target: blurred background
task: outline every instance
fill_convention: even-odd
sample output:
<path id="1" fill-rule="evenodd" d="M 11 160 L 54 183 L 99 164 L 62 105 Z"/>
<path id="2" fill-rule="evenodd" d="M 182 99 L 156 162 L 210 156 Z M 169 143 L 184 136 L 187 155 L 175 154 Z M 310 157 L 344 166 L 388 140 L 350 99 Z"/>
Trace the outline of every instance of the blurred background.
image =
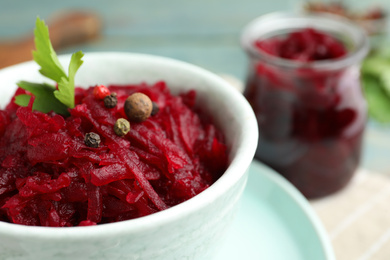
<path id="1" fill-rule="evenodd" d="M 120 51 L 144 53 L 165 56 L 195 64 L 220 75 L 240 87 L 245 80 L 247 68 L 247 58 L 240 45 L 240 34 L 244 26 L 258 16 L 271 12 L 312 10 L 333 12 L 350 18 L 365 28 L 371 35 L 372 50 L 368 66 L 370 73 L 374 70 L 389 71 L 387 79 L 378 81 L 377 86 L 363 86 L 369 102 L 371 115 L 365 136 L 362 165 L 363 169 L 390 178 L 390 23 L 386 16 L 390 11 L 390 0 L 310 1 L 288 0 L 187 0 L 109 0 L 72 0 L 62 1 L 40 0 L 36 1 L 22 0 L 0 0 L 0 67 L 31 59 L 31 51 L 33 47 L 32 34 L 37 15 L 48 23 L 54 48 L 59 54 L 70 53 L 81 50 L 85 53 L 101 51 Z M 346 244 L 339 243 L 335 245 L 336 253 L 344 248 Z M 381 259 L 390 259 L 390 253 Z M 390 239 L 390 230 L 385 241 Z M 321 207 L 317 207 L 317 212 L 321 213 Z M 389 219 L 390 211 L 384 216 Z M 325 221 L 325 226 L 329 227 L 330 223 Z M 343 256 L 340 259 L 354 259 Z M 367 257 L 362 259 L 380 259 Z"/>
<path id="2" fill-rule="evenodd" d="M 246 60 L 244 53 L 240 50 L 239 35 L 242 27 L 252 19 L 264 13 L 282 10 L 290 10 L 299 6 L 300 2 L 288 0 L 263 1 L 201 0 L 184 1 L 176 0 L 161 1 L 157 0 L 116 0 L 108 1 L 104 0 L 90 1 L 68 0 L 61 3 L 50 1 L 36 1 L 32 2 L 27 0 L 11 1 L 1 0 L 0 9 L 0 37 L 4 40 L 31 33 L 34 27 L 35 18 L 38 15 L 50 24 L 50 21 L 55 19 L 59 12 L 72 10 L 81 10 L 95 13 L 103 24 L 98 39 L 59 49 L 59 53 L 66 53 L 81 49 L 85 52 L 96 51 L 122 51 L 139 52 L 160 55 L 174 58 L 193 63 L 215 72 L 229 73 L 240 78 L 244 77 Z"/>
<path id="3" fill-rule="evenodd" d="M 58 53 L 69 53 L 80 49 L 85 52 L 98 51 L 124 51 L 148 53 L 166 56 L 190 62 L 217 73 L 227 73 L 243 79 L 246 71 L 246 58 L 240 47 L 239 39 L 242 28 L 250 21 L 260 15 L 270 12 L 300 10 L 308 2 L 296 0 L 274 0 L 270 1 L 260 0 L 243 0 L 239 1 L 229 0 L 191 0 L 187 1 L 173 0 L 160 1 L 156 0 L 114 0 L 108 1 L 104 0 L 88 1 L 73 0 L 61 1 L 40 0 L 36 1 L 20 0 L 14 1 L 0 0 L 0 40 L 15 40 L 21 37 L 32 33 L 36 17 L 40 16 L 49 24 L 53 24 L 66 11 L 84 11 L 96 15 L 102 27 L 98 31 L 100 37 L 69 46 L 60 46 Z M 364 11 L 367 6 L 384 6 L 388 0 L 362 0 L 358 1 L 350 1 L 353 5 L 353 10 Z M 70 18 L 67 23 L 71 22 Z"/>

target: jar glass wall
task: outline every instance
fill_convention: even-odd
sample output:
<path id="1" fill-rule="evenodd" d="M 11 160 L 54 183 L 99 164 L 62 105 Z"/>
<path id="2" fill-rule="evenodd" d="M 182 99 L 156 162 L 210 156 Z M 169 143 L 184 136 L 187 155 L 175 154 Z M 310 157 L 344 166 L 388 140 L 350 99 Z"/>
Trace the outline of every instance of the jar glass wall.
<path id="1" fill-rule="evenodd" d="M 246 27 L 242 35 L 242 45 L 249 57 L 248 75 L 244 94 L 250 103 L 257 117 L 259 128 L 259 141 L 256 158 L 273 168 L 287 178 L 308 198 L 322 197 L 339 190 L 348 183 L 359 164 L 363 136 L 366 120 L 366 104 L 361 91 L 359 74 L 361 61 L 368 52 L 368 39 L 361 29 L 348 21 L 338 17 L 301 14 L 282 14 L 278 13 L 263 16 L 255 20 Z M 307 62 L 285 59 L 272 55 L 256 47 L 256 41 L 278 37 L 307 28 L 311 28 L 338 39 L 347 49 L 347 54 L 339 58 Z"/>

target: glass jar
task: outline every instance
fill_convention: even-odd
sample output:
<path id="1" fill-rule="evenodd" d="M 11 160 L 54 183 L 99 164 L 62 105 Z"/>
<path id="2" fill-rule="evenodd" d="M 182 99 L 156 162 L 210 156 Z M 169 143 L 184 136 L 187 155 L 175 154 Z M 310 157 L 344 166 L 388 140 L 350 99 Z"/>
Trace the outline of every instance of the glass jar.
<path id="1" fill-rule="evenodd" d="M 275 13 L 263 16 L 250 23 L 244 30 L 241 38 L 243 47 L 249 58 L 249 70 L 244 94 L 254 110 L 257 117 L 259 129 L 259 140 L 256 158 L 268 165 L 284 176 L 308 198 L 315 198 L 325 196 L 337 191 L 344 187 L 352 177 L 359 163 L 366 120 L 366 104 L 361 91 L 359 71 L 361 62 L 368 52 L 369 46 L 367 37 L 359 27 L 345 19 L 328 15 L 292 14 Z M 341 41 L 347 49 L 347 54 L 339 58 L 306 62 L 280 58 L 255 47 L 255 41 L 283 35 L 308 28 L 312 28 Z"/>

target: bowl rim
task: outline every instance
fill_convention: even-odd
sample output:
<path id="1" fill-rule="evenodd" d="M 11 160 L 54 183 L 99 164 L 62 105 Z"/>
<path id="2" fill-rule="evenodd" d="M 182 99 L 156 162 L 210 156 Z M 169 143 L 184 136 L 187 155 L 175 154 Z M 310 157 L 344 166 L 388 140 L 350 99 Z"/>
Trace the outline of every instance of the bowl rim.
<path id="1" fill-rule="evenodd" d="M 105 238 L 124 233 L 136 233 L 142 231 L 149 230 L 183 218 L 210 204 L 229 190 L 246 172 L 254 156 L 255 151 L 257 147 L 258 131 L 256 119 L 253 110 L 242 94 L 227 82 L 217 75 L 200 67 L 183 61 L 161 56 L 147 54 L 127 52 L 86 52 L 83 59 L 102 59 L 106 58 L 113 59 L 117 58 L 126 59 L 142 59 L 147 62 L 155 62 L 181 68 L 197 76 L 203 77 L 206 80 L 212 82 L 213 86 L 218 85 L 226 92 L 234 105 L 240 104 L 240 114 L 247 120 L 242 120 L 242 125 L 241 132 L 245 132 L 242 136 L 235 155 L 232 159 L 227 169 L 217 181 L 201 193 L 186 201 L 170 208 L 150 215 L 134 219 L 92 226 L 56 227 L 28 226 L 0 221 L 0 235 L 15 237 L 68 240 L 81 239 L 88 237 L 100 236 L 105 233 Z M 34 68 L 36 65 L 34 61 L 29 61 L 4 68 L 0 70 L 0 77 L 10 71 L 15 70 L 22 70 Z M 60 62 L 64 59 L 69 59 L 70 54 L 59 55 Z"/>

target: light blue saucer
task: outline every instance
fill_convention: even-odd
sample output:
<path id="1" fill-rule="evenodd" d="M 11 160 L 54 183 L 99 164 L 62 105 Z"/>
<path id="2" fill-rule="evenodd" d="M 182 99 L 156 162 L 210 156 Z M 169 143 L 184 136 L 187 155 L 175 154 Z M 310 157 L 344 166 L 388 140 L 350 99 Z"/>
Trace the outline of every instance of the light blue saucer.
<path id="1" fill-rule="evenodd" d="M 326 232 L 319 219 L 308 202 L 295 187 L 274 171 L 254 160 L 251 165 L 249 172 L 249 179 L 241 201 L 241 206 L 232 226 L 227 235 L 214 260 L 255 260 L 259 259 L 272 260 L 335 260 L 334 253 Z"/>

